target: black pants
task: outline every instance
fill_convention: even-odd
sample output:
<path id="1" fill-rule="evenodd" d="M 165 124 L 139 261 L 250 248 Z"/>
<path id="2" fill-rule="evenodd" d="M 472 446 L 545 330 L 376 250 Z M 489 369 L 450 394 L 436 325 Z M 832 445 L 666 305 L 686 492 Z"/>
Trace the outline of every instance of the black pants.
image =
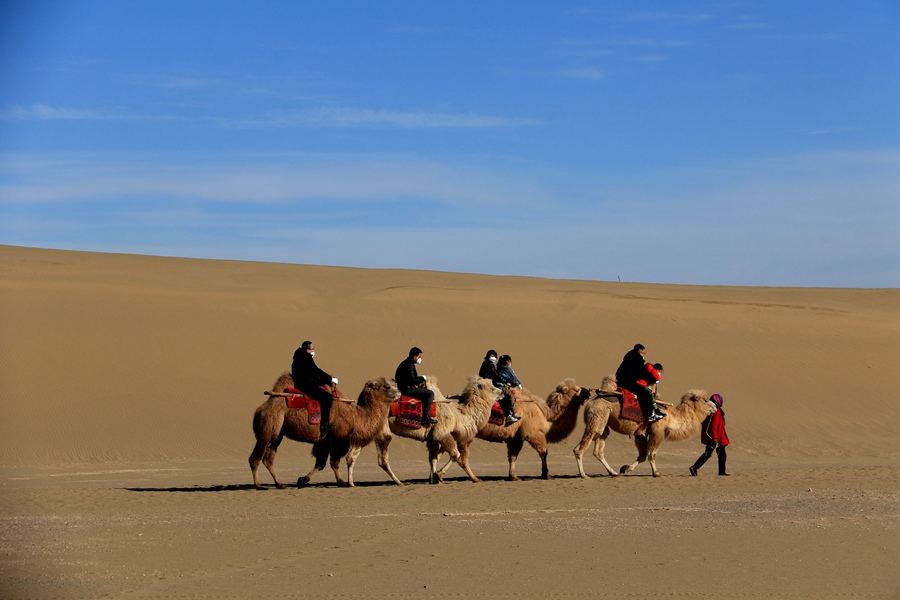
<path id="1" fill-rule="evenodd" d="M 724 474 L 726 471 L 726 446 L 715 443 L 707 445 L 704 452 L 695 462 L 693 466 L 695 469 L 699 470 L 712 455 L 714 450 L 717 453 L 719 474 Z"/>
<path id="2" fill-rule="evenodd" d="M 313 386 L 302 390 L 306 395 L 318 401 L 321 405 L 321 424 L 324 425 L 330 422 L 330 415 L 333 399 L 333 397 L 331 393 L 319 387 L 315 387 Z"/>
<path id="3" fill-rule="evenodd" d="M 515 413 L 515 399 L 513 395 L 509 392 L 504 392 L 504 396 L 499 400 L 500 405 L 503 411 L 505 416 L 509 416 Z"/>
<path id="4" fill-rule="evenodd" d="M 416 399 L 422 401 L 423 414 L 423 419 L 427 419 L 430 415 L 430 410 L 434 400 L 434 393 L 430 390 L 422 388 L 409 388 L 405 390 L 402 390 L 402 394 Z"/>
<path id="5" fill-rule="evenodd" d="M 634 393 L 638 401 L 643 414 L 645 418 L 649 418 L 653 413 L 655 404 L 653 394 L 650 388 L 635 383 L 627 386 L 621 386 L 625 389 Z"/>

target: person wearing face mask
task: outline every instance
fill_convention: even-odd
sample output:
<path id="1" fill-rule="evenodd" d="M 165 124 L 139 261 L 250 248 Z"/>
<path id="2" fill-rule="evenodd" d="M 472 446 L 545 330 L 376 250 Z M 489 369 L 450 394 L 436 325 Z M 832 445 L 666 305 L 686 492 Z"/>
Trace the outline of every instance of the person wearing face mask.
<path id="1" fill-rule="evenodd" d="M 315 349 L 312 341 L 304 341 L 294 354 L 291 370 L 294 386 L 308 396 L 319 402 L 321 406 L 321 415 L 320 433 L 324 436 L 336 427 L 330 423 L 330 413 L 333 399 L 332 394 L 320 387 L 327 384 L 337 385 L 338 380 L 319 368 L 314 361 Z"/>
<path id="2" fill-rule="evenodd" d="M 493 382 L 494 386 L 503 390 L 504 395 L 499 402 L 506 418 L 505 424 L 510 425 L 520 420 L 521 416 L 515 412 L 515 399 L 511 393 L 504 387 L 504 383 L 498 371 L 497 364 L 497 354 L 495 350 L 491 349 L 487 353 L 479 371 L 479 377 L 489 379 Z"/>
<path id="3" fill-rule="evenodd" d="M 430 416 L 430 410 L 434 400 L 434 393 L 424 387 L 426 380 L 424 376 L 418 375 L 416 365 L 421 364 L 423 351 L 419 348 L 415 347 L 410 349 L 408 357 L 398 365 L 395 374 L 395 380 L 401 394 L 420 400 L 423 408 L 421 423 L 424 426 L 436 424 L 438 420 Z"/>

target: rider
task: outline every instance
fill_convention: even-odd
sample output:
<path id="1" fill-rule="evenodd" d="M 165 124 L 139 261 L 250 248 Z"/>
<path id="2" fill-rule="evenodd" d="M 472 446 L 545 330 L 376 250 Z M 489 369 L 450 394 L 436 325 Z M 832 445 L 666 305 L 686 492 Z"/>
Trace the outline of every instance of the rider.
<path id="1" fill-rule="evenodd" d="M 320 403 L 322 412 L 320 430 L 320 434 L 324 435 L 336 428 L 330 421 L 330 415 L 333 397 L 328 391 L 324 390 L 321 386 L 328 384 L 336 385 L 338 380 L 322 370 L 314 362 L 315 350 L 313 342 L 304 341 L 301 346 L 294 352 L 291 372 L 294 386 L 308 396 Z"/>
<path id="2" fill-rule="evenodd" d="M 649 375 L 644 357 L 646 348 L 640 344 L 636 344 L 632 349 L 624 355 L 622 362 L 616 372 L 616 380 L 620 387 L 635 394 L 640 405 L 644 417 L 650 424 L 666 416 L 656 409 L 652 390 L 646 385 L 637 381 L 645 381 Z"/>
<path id="3" fill-rule="evenodd" d="M 661 363 L 653 363 L 655 364 L 646 363 L 645 366 L 647 373 L 643 378 L 637 380 L 637 384 L 651 389 L 653 396 L 653 410 L 661 415 L 666 416 L 657 403 L 659 382 L 663 371 L 663 367 Z"/>
<path id="4" fill-rule="evenodd" d="M 398 365 L 395 374 L 395 380 L 402 395 L 411 397 L 421 401 L 423 410 L 421 424 L 425 426 L 438 423 L 437 419 L 430 416 L 430 410 L 434 400 L 434 392 L 424 388 L 427 378 L 418 375 L 416 365 L 421 364 L 423 351 L 417 347 L 412 347 L 407 358 Z"/>
<path id="5" fill-rule="evenodd" d="M 491 348 L 487 353 L 479 371 L 479 377 L 489 379 L 493 382 L 495 386 L 503 390 L 503 396 L 499 402 L 504 413 L 505 417 L 505 424 L 510 425 L 520 420 L 521 416 L 515 412 L 515 397 L 503 386 L 496 363 L 498 359 L 496 351 Z"/>

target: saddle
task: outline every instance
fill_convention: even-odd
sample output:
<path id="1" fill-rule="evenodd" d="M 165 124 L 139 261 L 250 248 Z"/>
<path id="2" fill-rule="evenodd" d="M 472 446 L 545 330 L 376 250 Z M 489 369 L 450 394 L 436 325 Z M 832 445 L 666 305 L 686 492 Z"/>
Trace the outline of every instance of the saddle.
<path id="1" fill-rule="evenodd" d="M 618 391 L 622 393 L 621 401 L 621 417 L 641 424 L 646 422 L 638 400 L 635 394 L 622 388 L 618 388 Z"/>
<path id="2" fill-rule="evenodd" d="M 405 426 L 416 429 L 421 428 L 421 422 L 423 415 L 422 401 L 408 396 L 402 395 L 400 399 L 392 402 L 390 409 L 390 416 L 396 417 L 398 423 Z M 436 404 L 432 403 L 429 416 L 436 417 Z"/>
<path id="3" fill-rule="evenodd" d="M 312 425 L 317 425 L 321 423 L 321 403 L 307 395 L 299 389 L 289 387 L 285 389 L 287 408 L 302 408 L 307 410 L 308 416 L 308 423 Z"/>
<path id="4" fill-rule="evenodd" d="M 505 415 L 499 403 L 500 402 L 495 402 L 492 407 L 490 416 L 488 422 L 494 425 L 505 425 Z"/>

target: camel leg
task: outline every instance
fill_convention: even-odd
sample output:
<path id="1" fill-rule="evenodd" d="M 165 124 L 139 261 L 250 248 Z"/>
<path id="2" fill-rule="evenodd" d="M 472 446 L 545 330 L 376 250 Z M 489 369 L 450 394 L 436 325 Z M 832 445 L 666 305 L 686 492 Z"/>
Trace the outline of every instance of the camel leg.
<path id="1" fill-rule="evenodd" d="M 620 469 L 620 474 L 624 474 L 632 471 L 642 462 L 647 461 L 647 438 L 642 435 L 635 435 L 634 440 L 635 445 L 638 450 L 638 456 L 636 460 L 629 465 L 623 465 Z"/>
<path id="2" fill-rule="evenodd" d="M 342 458 L 349 457 L 352 450 L 349 440 L 345 439 L 339 440 L 332 440 L 329 450 L 330 456 L 330 464 L 335 476 L 336 484 L 340 487 L 349 487 L 349 484 L 342 479 L 340 472 L 340 463 Z"/>
<path id="3" fill-rule="evenodd" d="M 446 469 L 446 465 L 439 472 L 436 468 L 438 459 L 442 449 L 440 444 L 429 440 L 426 445 L 428 451 L 429 461 L 429 483 L 434 484 L 441 483 L 443 479 L 443 474 Z"/>
<path id="4" fill-rule="evenodd" d="M 583 478 L 588 478 L 583 465 L 583 454 L 592 441 L 594 441 L 599 432 L 606 430 L 605 419 L 601 428 L 596 422 L 587 422 L 585 428 L 582 438 L 573 450 L 575 456 L 579 474 Z"/>
<path id="5" fill-rule="evenodd" d="M 269 472 L 273 479 L 278 489 L 284 489 L 284 484 L 280 481 L 274 468 L 274 462 L 277 449 L 283 438 L 281 435 L 275 440 L 263 445 L 262 450 L 262 462 Z M 257 453 L 256 447 L 250 459 L 252 470 L 254 457 Z M 258 480 L 256 477 L 256 472 L 254 469 L 254 483 L 258 485 Z M 260 485 L 256 489 L 263 489 Z M 258 461 L 256 465 L 258 468 Z"/>
<path id="6" fill-rule="evenodd" d="M 515 467 L 517 458 L 523 446 L 523 441 L 520 437 L 515 437 L 507 440 L 507 445 L 509 468 L 508 480 L 513 481 L 518 481 L 521 479 L 516 475 Z"/>
<path id="7" fill-rule="evenodd" d="M 651 430 L 647 440 L 647 447 L 646 451 L 647 459 L 650 465 L 653 477 L 659 477 L 661 476 L 656 466 L 656 458 L 658 450 L 663 440 L 662 436 L 658 436 Z"/>
<path id="8" fill-rule="evenodd" d="M 344 481 L 340 473 L 340 461 L 342 457 L 338 457 L 336 458 L 332 458 L 330 465 L 334 473 L 337 486 L 340 487 L 350 487 L 350 484 L 348 482 Z"/>
<path id="9" fill-rule="evenodd" d="M 375 439 L 378 458 L 378 464 L 391 478 L 397 485 L 403 485 L 391 469 L 388 458 L 388 447 L 391 442 L 392 438 L 391 434 L 389 432 Z"/>
<path id="10" fill-rule="evenodd" d="M 540 456 L 542 464 L 542 470 L 541 475 L 542 479 L 548 480 L 552 479 L 549 473 L 547 462 L 548 451 L 546 437 L 542 434 L 538 434 L 533 437 L 529 437 L 527 441 L 535 450 Z"/>
<path id="11" fill-rule="evenodd" d="M 312 470 L 305 475 L 299 478 L 296 485 L 300 488 L 306 487 L 309 483 L 314 475 L 323 469 L 324 465 L 319 465 L 317 461 Z"/>
<path id="12" fill-rule="evenodd" d="M 297 480 L 297 487 L 302 488 L 307 486 L 314 475 L 324 469 L 328 462 L 330 450 L 331 439 L 320 440 L 313 444 L 312 453 L 315 459 L 314 465 L 311 471 Z M 335 470 L 336 478 L 340 485 L 341 479 L 339 473 Z"/>
<path id="13" fill-rule="evenodd" d="M 361 447 L 353 446 L 348 453 L 346 457 L 346 462 L 348 474 L 348 479 L 347 483 L 349 487 L 355 487 L 353 480 L 353 468 L 362 448 Z"/>
<path id="14" fill-rule="evenodd" d="M 584 418 L 585 422 L 585 429 L 581 439 L 573 451 L 579 471 L 579 475 L 583 478 L 589 478 L 584 470 L 583 461 L 583 454 L 592 441 L 595 441 L 596 437 L 604 433 L 608 434 L 608 430 L 607 425 L 609 417 L 608 412 L 597 410 L 598 411 L 585 412 Z"/>
<path id="15" fill-rule="evenodd" d="M 596 438 L 594 448 L 593 454 L 603 465 L 606 469 L 609 475 L 614 477 L 619 474 L 609 465 L 610 464 L 606 461 L 604 452 L 606 440 L 610 434 L 610 430 L 607 426 L 602 435 Z"/>
<path id="16" fill-rule="evenodd" d="M 469 443 L 461 443 L 459 446 L 459 451 L 457 459 L 457 462 L 466 473 L 474 484 L 482 481 L 475 476 L 470 467 L 468 462 L 469 448 Z"/>
<path id="17" fill-rule="evenodd" d="M 458 454 L 456 443 L 452 438 L 436 444 L 438 444 L 437 449 L 438 455 L 446 450 L 449 456 L 448 460 L 436 473 L 441 480 L 451 464 L 456 462 Z"/>
<path id="18" fill-rule="evenodd" d="M 453 455 L 449 456 L 447 462 L 436 472 L 441 476 L 443 476 L 446 472 L 451 464 L 455 462 Z"/>
<path id="19" fill-rule="evenodd" d="M 260 441 L 257 441 L 253 450 L 248 460 L 251 470 L 255 489 L 259 490 L 263 490 L 265 489 L 260 483 L 258 475 L 258 468 L 265 451 L 266 444 Z"/>

